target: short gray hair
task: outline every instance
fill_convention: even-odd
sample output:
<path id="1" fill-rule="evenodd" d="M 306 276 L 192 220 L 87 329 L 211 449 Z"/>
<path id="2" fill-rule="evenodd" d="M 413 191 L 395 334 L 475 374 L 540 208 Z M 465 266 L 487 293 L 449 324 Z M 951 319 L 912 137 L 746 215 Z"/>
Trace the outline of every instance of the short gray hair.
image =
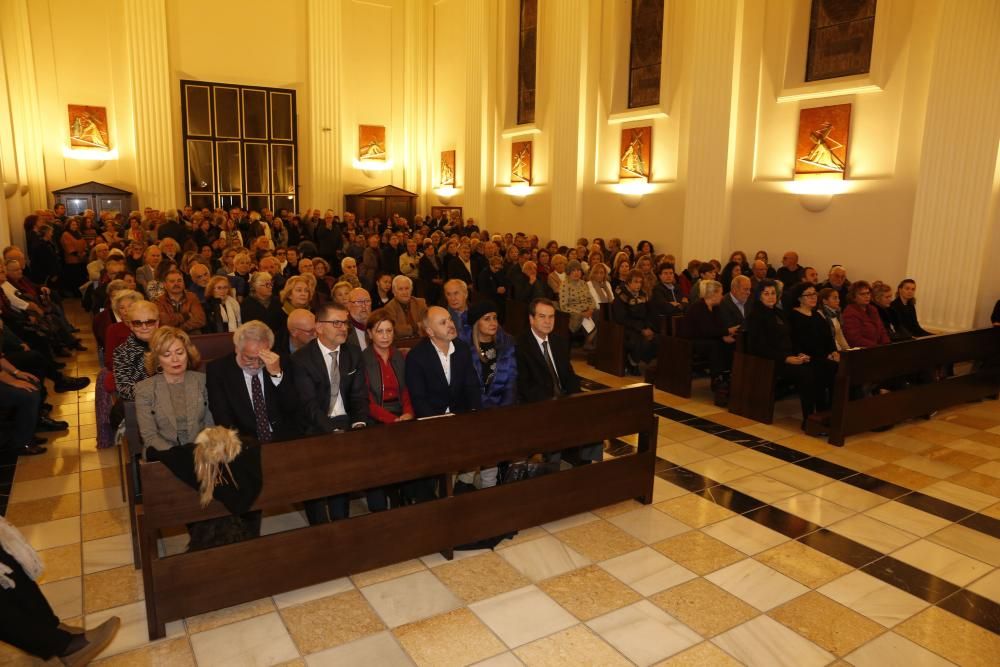
<path id="1" fill-rule="evenodd" d="M 396 288 L 397 282 L 401 283 L 407 283 L 412 289 L 413 282 L 408 276 L 401 274 L 394 276 L 392 283 L 392 289 L 395 290 Z"/>
<path id="2" fill-rule="evenodd" d="M 267 343 L 268 347 L 273 347 L 275 339 L 273 331 L 264 323 L 258 320 L 252 320 L 241 325 L 235 330 L 233 335 L 234 349 L 241 350 L 245 341 L 253 341 L 263 343 Z"/>
<path id="3" fill-rule="evenodd" d="M 703 291 L 703 298 L 707 298 L 717 293 L 721 293 L 723 290 L 722 284 L 720 282 L 713 280 L 699 281 L 699 283 L 702 287 Z"/>

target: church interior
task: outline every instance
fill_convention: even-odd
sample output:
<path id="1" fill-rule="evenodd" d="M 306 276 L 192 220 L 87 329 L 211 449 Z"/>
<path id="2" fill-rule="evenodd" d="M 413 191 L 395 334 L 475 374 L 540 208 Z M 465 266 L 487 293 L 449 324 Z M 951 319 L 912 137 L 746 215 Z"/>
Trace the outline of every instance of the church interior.
<path id="1" fill-rule="evenodd" d="M 377 513 L 363 493 L 350 500 L 350 518 L 315 527 L 296 501 L 265 507 L 258 538 L 187 551 L 187 518 L 156 534 L 159 518 L 197 516 L 198 502 L 155 505 L 150 488 L 185 489 L 130 458 L 135 444 L 99 442 L 105 353 L 79 293 L 64 296 L 65 322 L 76 334 L 60 377 L 91 379 L 83 390 L 48 390 L 49 418 L 67 426 L 41 435 L 37 457 L 0 452 L 0 522 L 17 528 L 45 567 L 35 582 L 61 624 L 89 631 L 116 617 L 121 628 L 93 659 L 95 665 L 662 666 L 997 665 L 1000 644 L 1000 282 L 987 264 L 1000 254 L 1000 7 L 998 0 L 22 0 L 0 0 L 0 246 L 29 250 L 34 232 L 23 220 L 65 206 L 66 216 L 176 221 L 190 210 L 226 219 L 232 210 L 321 221 L 325 212 L 402 230 L 400 254 L 422 220 L 457 220 L 463 246 L 480 231 L 516 269 L 521 238 L 533 267 L 552 240 L 580 271 L 593 240 L 614 240 L 633 251 L 621 275 L 616 257 L 604 256 L 608 281 L 629 283 L 648 243 L 651 281 L 671 270 L 735 292 L 739 272 L 762 300 L 778 268 L 777 305 L 830 290 L 855 299 L 860 285 L 914 286 L 922 333 L 878 348 L 853 343 L 830 352 L 828 409 L 810 415 L 780 380 L 793 355 L 753 367 L 752 338 L 717 378 L 714 356 L 669 328 L 603 342 L 615 319 L 597 322 L 596 352 L 586 332 L 573 338 L 571 366 L 580 394 L 555 403 L 620 407 L 588 414 L 550 408 L 553 421 L 604 440 L 597 466 L 564 459 L 547 475 L 458 495 L 462 468 L 443 468 L 439 499 Z M 553 429 L 515 416 L 545 415 L 540 406 L 517 405 L 506 423 L 485 411 L 401 427 L 509 452 Z M 450 502 L 484 518 L 454 520 L 473 548 L 435 541 L 449 530 Z M 37 657 L 0 641 L 0 665 L 60 664 Z M 390 439 L 393 426 L 376 426 L 342 435 L 359 443 Z M 524 340 L 539 339 L 534 300 L 522 307 Z M 264 444 L 264 500 L 272 467 L 281 473 L 275 442 Z M 812 284 L 782 285 L 782 267 L 801 278 L 804 267 L 815 269 Z M 488 520 L 507 538 L 479 547 Z M 461 448 L 441 443 L 442 461 L 465 461 Z M 642 415 L 614 398 L 635 391 Z M 379 479 L 360 459 L 350 463 L 366 479 Z M 311 551 L 286 559 L 281 548 Z M 499 428 L 480 434 L 480 419 Z"/>

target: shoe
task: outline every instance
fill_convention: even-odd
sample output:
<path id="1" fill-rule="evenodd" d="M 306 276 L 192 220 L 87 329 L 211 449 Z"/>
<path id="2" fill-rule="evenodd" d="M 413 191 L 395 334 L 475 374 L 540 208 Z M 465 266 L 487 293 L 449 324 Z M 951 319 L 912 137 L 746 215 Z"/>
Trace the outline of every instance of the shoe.
<path id="1" fill-rule="evenodd" d="M 457 481 L 454 486 L 454 495 L 458 495 L 464 493 L 472 492 L 477 490 L 474 484 L 470 484 L 466 482 Z"/>
<path id="2" fill-rule="evenodd" d="M 40 408 L 40 411 L 44 413 L 50 413 L 54 408 L 53 404 L 47 403 L 43 403 Z"/>
<path id="3" fill-rule="evenodd" d="M 39 445 L 39 446 L 47 444 L 47 440 L 44 438 L 42 438 L 35 436 L 32 439 L 32 443 L 35 445 Z"/>
<path id="4" fill-rule="evenodd" d="M 55 391 L 58 393 L 63 393 L 71 391 L 78 391 L 88 386 L 91 382 L 90 378 L 82 377 L 73 377 L 63 375 L 60 379 L 55 382 Z"/>
<path id="5" fill-rule="evenodd" d="M 74 343 L 69 349 L 76 351 L 88 351 L 87 347 L 83 346 L 81 342 L 77 340 Z"/>
<path id="6" fill-rule="evenodd" d="M 30 444 L 16 450 L 16 453 L 20 456 L 31 456 L 43 454 L 47 451 L 48 448 L 33 444 Z"/>
<path id="7" fill-rule="evenodd" d="M 37 423 L 35 431 L 38 432 L 46 432 L 67 430 L 69 426 L 68 422 L 55 420 L 48 417 L 41 417 Z"/>
<path id="8" fill-rule="evenodd" d="M 60 346 L 53 348 L 53 352 L 54 356 L 59 357 L 71 357 L 73 353 L 64 347 Z"/>
<path id="9" fill-rule="evenodd" d="M 74 652 L 60 657 L 61 662 L 68 667 L 77 667 L 89 664 L 93 659 L 111 643 L 117 633 L 121 623 L 119 617 L 113 616 L 92 630 L 86 631 L 84 635 L 86 644 Z"/>
<path id="10" fill-rule="evenodd" d="M 53 366 L 58 370 L 64 369 L 66 367 L 66 363 L 58 361 L 53 360 Z"/>

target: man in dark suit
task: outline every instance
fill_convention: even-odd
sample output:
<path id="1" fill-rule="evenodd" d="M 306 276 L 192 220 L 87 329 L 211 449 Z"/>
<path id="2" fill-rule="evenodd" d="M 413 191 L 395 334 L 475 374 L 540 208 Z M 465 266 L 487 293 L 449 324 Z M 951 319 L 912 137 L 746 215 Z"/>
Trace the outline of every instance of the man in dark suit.
<path id="1" fill-rule="evenodd" d="M 339 304 L 329 303 L 321 306 L 316 313 L 316 338 L 292 355 L 294 381 L 301 407 L 300 414 L 307 434 L 316 434 L 341 432 L 365 427 L 368 416 L 368 392 L 364 374 L 361 352 L 356 346 L 346 344 L 348 321 L 348 311 Z M 348 517 L 348 495 L 335 496 L 305 502 L 307 516 L 311 525 Z"/>
<path id="2" fill-rule="evenodd" d="M 556 309 L 554 303 L 548 299 L 538 298 L 529 303 L 529 328 L 519 336 L 516 342 L 516 353 L 518 373 L 517 385 L 519 401 L 523 403 L 537 402 L 582 392 L 580 382 L 571 365 L 569 341 L 553 333 Z M 602 460 L 602 444 L 588 444 L 577 449 L 576 454 L 582 464 Z M 547 455 L 548 461 L 559 461 L 562 457 L 558 451 Z"/>
<path id="3" fill-rule="evenodd" d="M 455 279 L 464 281 L 468 287 L 472 288 L 475 275 L 471 257 L 471 250 L 468 244 L 464 243 L 460 245 L 457 256 L 450 258 L 445 266 L 447 279 L 451 280 Z"/>
<path id="4" fill-rule="evenodd" d="M 469 345 L 458 338 L 456 326 L 447 310 L 440 307 L 434 306 L 429 308 L 423 324 L 427 337 L 411 349 L 406 358 L 405 373 L 406 381 L 416 418 L 467 412 L 481 408 L 481 395 L 479 381 L 472 364 L 472 353 Z M 434 477 L 403 484 L 403 495 L 409 502 L 420 502 L 434 498 Z"/>
<path id="5" fill-rule="evenodd" d="M 732 332 L 734 327 L 742 327 L 751 307 L 751 303 L 749 299 L 751 290 L 751 281 L 749 277 L 742 275 L 734 277 L 731 283 L 729 295 L 724 296 L 720 305 L 720 316 L 725 325 Z"/>

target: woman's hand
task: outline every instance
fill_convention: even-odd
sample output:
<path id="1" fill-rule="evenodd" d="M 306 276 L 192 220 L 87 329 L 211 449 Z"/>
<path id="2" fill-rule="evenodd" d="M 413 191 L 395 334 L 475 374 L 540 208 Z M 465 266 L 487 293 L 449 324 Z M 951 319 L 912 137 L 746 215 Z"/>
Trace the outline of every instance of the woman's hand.
<path id="1" fill-rule="evenodd" d="M 398 422 L 409 421 L 414 420 L 415 416 L 411 413 L 405 413 L 398 417 L 396 421 Z"/>

